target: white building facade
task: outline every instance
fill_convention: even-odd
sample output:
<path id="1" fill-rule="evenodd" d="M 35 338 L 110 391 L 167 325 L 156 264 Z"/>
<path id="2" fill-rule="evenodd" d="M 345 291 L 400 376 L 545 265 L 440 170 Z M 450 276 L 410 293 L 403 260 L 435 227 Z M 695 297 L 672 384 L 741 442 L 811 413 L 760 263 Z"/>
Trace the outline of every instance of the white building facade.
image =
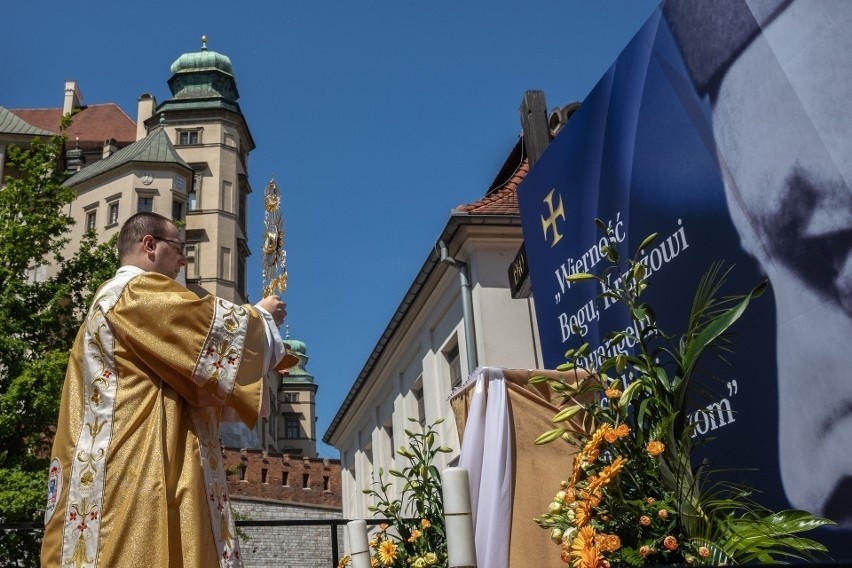
<path id="1" fill-rule="evenodd" d="M 537 368 L 541 359 L 532 299 L 512 299 L 507 271 L 523 242 L 515 190 L 528 168 L 516 149 L 518 167 L 510 169 L 507 183 L 494 186 L 482 200 L 456 209 L 347 396 L 323 439 L 341 451 L 343 510 L 344 518 L 371 518 L 368 508 L 372 503 L 362 490 L 370 488 L 381 467 L 398 492 L 403 483 L 387 475 L 388 469 L 402 469 L 408 462 L 395 451 L 409 442 L 405 430 L 416 430 L 441 418 L 446 420 L 438 426 L 439 444 L 454 448 L 451 454 L 438 454 L 438 470 L 454 463 L 460 452 L 459 436 L 448 399 L 453 389 L 461 384 L 477 366 Z M 460 271 L 466 265 L 469 294 L 466 302 Z"/>

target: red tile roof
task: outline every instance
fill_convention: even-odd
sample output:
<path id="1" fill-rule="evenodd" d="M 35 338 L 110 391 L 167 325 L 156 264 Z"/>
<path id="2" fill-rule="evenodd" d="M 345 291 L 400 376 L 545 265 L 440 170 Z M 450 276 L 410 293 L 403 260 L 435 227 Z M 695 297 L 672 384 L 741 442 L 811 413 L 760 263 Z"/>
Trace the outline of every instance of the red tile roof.
<path id="1" fill-rule="evenodd" d="M 519 214 L 517 195 L 517 187 L 529 171 L 529 162 L 525 157 L 506 182 L 496 187 L 480 200 L 456 207 L 456 211 L 485 215 L 493 214 L 494 215 Z"/>
<path id="2" fill-rule="evenodd" d="M 68 145 L 77 144 L 82 150 L 96 150 L 102 148 L 105 141 L 111 138 L 116 140 L 119 148 L 129 145 L 136 140 L 136 124 L 116 103 L 105 103 L 86 106 L 79 112 L 73 116 L 72 124 L 67 133 Z M 60 120 L 62 113 L 62 108 L 49 108 L 47 109 L 8 109 L 16 115 L 30 124 L 43 129 L 58 133 Z"/>

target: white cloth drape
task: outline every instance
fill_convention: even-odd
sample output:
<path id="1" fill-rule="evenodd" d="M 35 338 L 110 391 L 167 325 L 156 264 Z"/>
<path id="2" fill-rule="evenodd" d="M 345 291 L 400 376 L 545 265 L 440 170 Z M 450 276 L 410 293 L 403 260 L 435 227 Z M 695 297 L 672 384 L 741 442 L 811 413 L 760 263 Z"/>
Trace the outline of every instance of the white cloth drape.
<path id="1" fill-rule="evenodd" d="M 469 380 L 475 382 L 461 450 L 459 466 L 468 470 L 470 482 L 471 508 L 473 517 L 478 566 L 492 568 L 507 568 L 509 563 L 509 552 L 513 499 L 513 460 L 511 439 L 512 433 L 506 382 L 501 369 L 489 368 L 478 368 Z"/>

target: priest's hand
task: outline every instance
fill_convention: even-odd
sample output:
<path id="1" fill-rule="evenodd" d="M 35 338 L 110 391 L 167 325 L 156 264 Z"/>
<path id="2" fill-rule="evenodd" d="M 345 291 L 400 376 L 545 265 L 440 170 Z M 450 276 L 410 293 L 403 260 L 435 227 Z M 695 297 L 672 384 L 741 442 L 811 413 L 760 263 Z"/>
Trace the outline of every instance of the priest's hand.
<path id="1" fill-rule="evenodd" d="M 275 323 L 278 327 L 282 324 L 287 314 L 286 309 L 286 305 L 279 296 L 271 295 L 264 298 L 255 305 L 265 310 L 272 316 Z"/>

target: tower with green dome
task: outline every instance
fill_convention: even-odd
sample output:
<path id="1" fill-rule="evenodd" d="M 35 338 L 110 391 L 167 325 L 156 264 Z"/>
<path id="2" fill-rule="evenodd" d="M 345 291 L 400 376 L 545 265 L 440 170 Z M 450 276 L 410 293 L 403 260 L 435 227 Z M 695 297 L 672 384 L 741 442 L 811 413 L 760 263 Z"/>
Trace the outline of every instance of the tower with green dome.
<path id="1" fill-rule="evenodd" d="M 314 383 L 314 377 L 306 369 L 308 358 L 305 342 L 290 338 L 288 332 L 285 341 L 288 347 L 298 358 L 298 362 L 292 367 L 280 374 L 281 380 L 278 390 L 277 447 L 280 452 L 311 457 L 316 457 L 316 424 L 315 399 L 318 386 Z"/>
<path id="2" fill-rule="evenodd" d="M 140 98 L 140 121 L 149 132 L 164 122 L 167 134 L 181 157 L 193 170 L 192 182 L 185 189 L 187 260 L 187 286 L 200 295 L 211 293 L 238 303 L 246 301 L 246 261 L 250 253 L 247 243 L 247 196 L 251 191 L 248 168 L 248 155 L 256 146 L 238 102 L 239 96 L 234 68 L 228 56 L 209 49 L 204 35 L 199 51 L 183 53 L 171 65 L 168 83 L 172 97 L 158 105 L 149 94 Z"/>

